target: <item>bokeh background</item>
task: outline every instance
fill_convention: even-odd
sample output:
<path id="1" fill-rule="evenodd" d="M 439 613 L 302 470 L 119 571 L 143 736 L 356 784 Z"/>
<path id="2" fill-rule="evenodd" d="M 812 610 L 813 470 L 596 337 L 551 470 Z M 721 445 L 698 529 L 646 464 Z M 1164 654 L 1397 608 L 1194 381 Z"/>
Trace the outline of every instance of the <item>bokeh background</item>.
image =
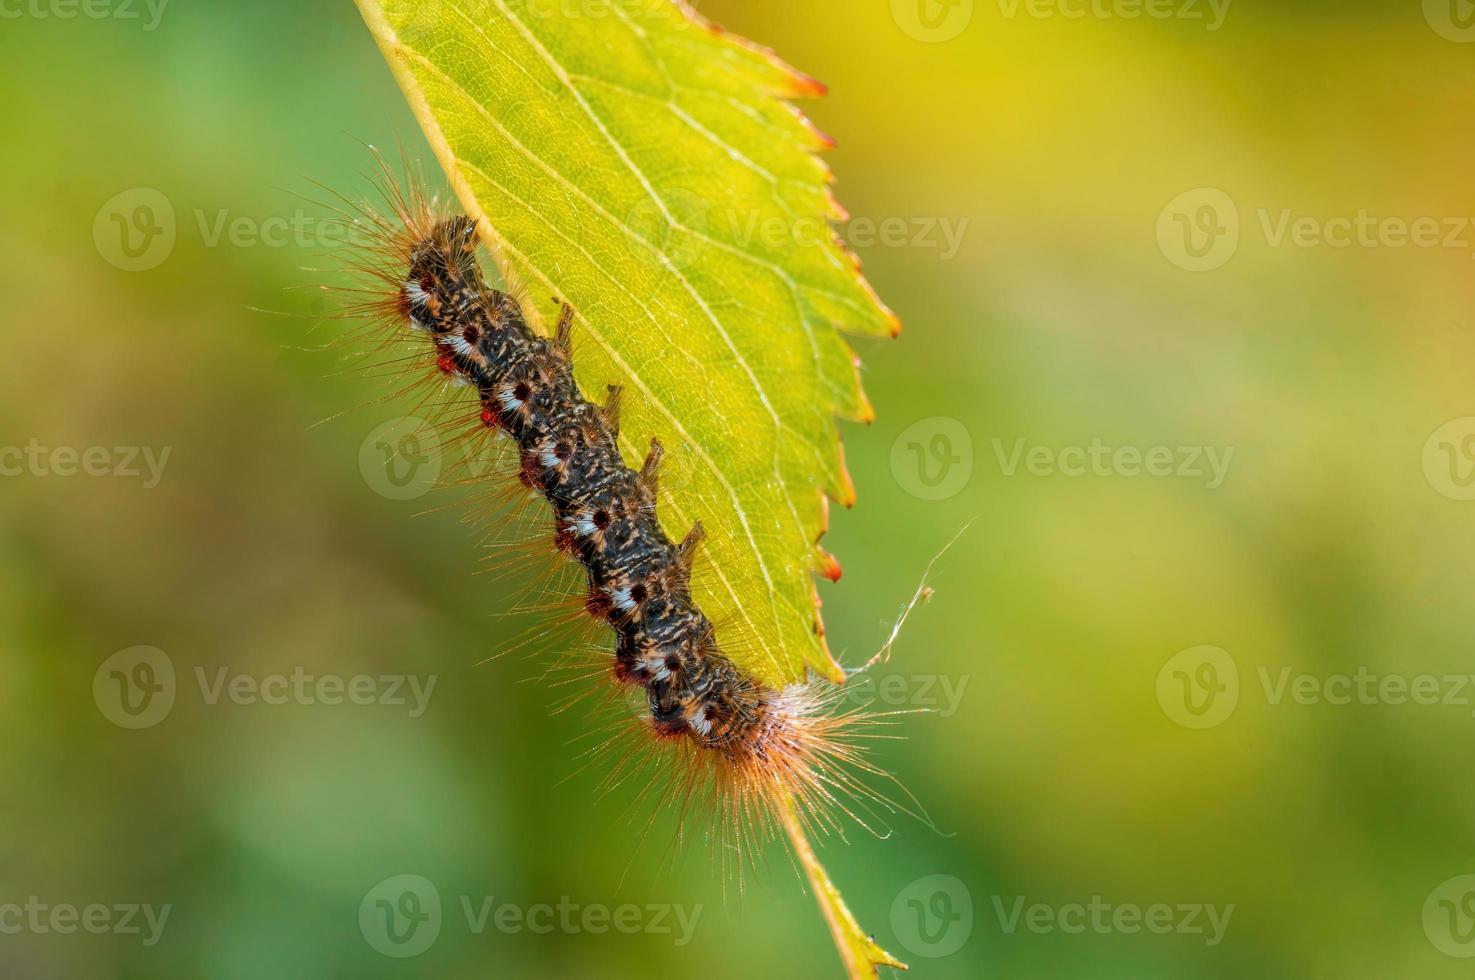
<path id="1" fill-rule="evenodd" d="M 821 849 L 860 920 L 925 978 L 1447 978 L 1469 976 L 1475 942 L 1475 687 L 1454 686 L 1474 665 L 1470 561 L 1475 542 L 1475 181 L 1475 31 L 1463 0 L 1338 3 L 943 0 L 704 0 L 701 10 L 830 84 L 831 96 L 806 108 L 840 146 L 829 155 L 868 276 L 906 324 L 900 340 L 862 346 L 877 422 L 844 430 L 860 505 L 834 515 L 828 542 L 847 574 L 822 590 L 832 643 L 853 664 L 876 649 L 930 558 L 970 520 L 881 674 L 883 704 L 923 708 L 880 753 L 933 816 Z M 839 976 L 827 933 L 780 850 L 737 889 L 699 840 L 668 857 L 673 822 L 659 817 L 642 849 L 618 799 L 595 802 L 596 773 L 580 772 L 581 724 L 526 656 L 480 662 L 504 638 L 507 586 L 483 575 L 455 493 L 401 501 L 363 473 L 377 426 L 411 409 L 321 347 L 318 243 L 280 225 L 325 214 L 295 194 L 360 187 L 370 142 L 430 157 L 378 52 L 349 2 L 174 0 L 163 7 L 26 2 L 4 6 L 0 266 L 4 292 L 0 446 L 45 448 L 48 468 L 68 469 L 66 446 L 114 475 L 60 475 L 6 456 L 0 496 L 0 904 L 171 906 L 162 934 L 61 934 L 0 911 L 0 975 L 69 978 Z M 436 677 L 428 707 L 207 702 L 196 678 L 287 673 Z M 473 930 L 461 905 L 559 903 L 701 907 L 692 935 Z M 381 955 L 358 915 L 399 874 L 432 882 L 443 905 L 438 938 L 413 960 Z M 178 683 L 167 717 L 120 716 L 110 671 L 135 678 L 137 645 L 161 650 Z M 1171 449 L 1173 473 L 1148 475 L 1129 453 L 1077 470 L 1090 446 Z M 1212 906 L 1231 919 L 1221 937 L 1204 934 L 1179 906 Z M 131 476 L 117 447 L 146 447 L 163 472 Z M 175 215 L 173 244 L 144 235 L 161 213 L 159 193 Z M 1166 933 L 1132 928 L 1166 903 Z"/>

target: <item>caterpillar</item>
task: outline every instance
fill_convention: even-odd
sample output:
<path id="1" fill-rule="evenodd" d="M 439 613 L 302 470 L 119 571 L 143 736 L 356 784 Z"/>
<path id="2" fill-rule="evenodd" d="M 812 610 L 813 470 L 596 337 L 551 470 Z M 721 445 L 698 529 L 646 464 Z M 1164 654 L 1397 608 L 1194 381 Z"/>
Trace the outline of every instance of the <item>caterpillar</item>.
<path id="1" fill-rule="evenodd" d="M 702 779 L 722 832 L 751 857 L 750 843 L 770 834 L 789 806 L 807 826 L 840 830 L 837 812 L 869 827 L 854 803 L 896 808 L 860 776 L 892 777 L 867 761 L 860 746 L 870 726 L 887 722 L 854 706 L 838 711 L 839 689 L 824 681 L 794 683 L 779 690 L 762 682 L 724 653 L 717 629 L 692 598 L 691 573 L 705 532 L 698 522 L 679 542 L 666 537 L 656 514 L 663 446 L 654 438 L 639 469 L 627 466 L 618 445 L 621 387 L 612 385 L 599 405 L 587 399 L 574 378 L 572 359 L 573 308 L 563 303 L 552 337 L 537 335 L 514 294 L 487 285 L 478 256 L 478 222 L 442 209 L 412 176 L 409 189 L 402 187 L 382 161 L 378 187 L 390 214 L 367 202 L 348 202 L 361 237 L 351 267 L 372 277 L 365 301 L 344 312 L 422 337 L 422 356 L 441 377 L 472 390 L 477 402 L 475 430 L 507 439 L 518 453 L 517 480 L 551 506 L 553 547 L 582 566 L 587 591 L 580 608 L 615 634 L 602 671 L 619 687 L 643 691 L 645 731 L 683 756 L 688 805 Z"/>
<path id="2" fill-rule="evenodd" d="M 409 325 L 430 335 L 441 372 L 467 381 L 479 394 L 481 422 L 508 435 L 519 448 L 522 481 L 545 497 L 554 511 L 557 547 L 575 557 L 588 573 L 590 614 L 609 623 L 618 635 L 613 675 L 647 690 L 653 730 L 668 736 L 691 735 L 707 749 L 765 755 L 774 703 L 770 694 L 740 672 L 718 647 L 711 622 L 692 603 L 689 586 L 692 557 L 703 535 L 699 522 L 679 545 L 668 540 L 655 515 L 655 494 L 663 448 L 655 440 L 639 472 L 626 467 L 617 446 L 619 387 L 601 407 L 586 401 L 573 380 L 570 337 L 573 310 L 564 304 L 554 340 L 534 337 L 513 297 L 485 286 L 475 255 L 476 229 L 470 218 L 456 216 L 440 222 L 412 246 L 408 274 L 399 297 Z"/>

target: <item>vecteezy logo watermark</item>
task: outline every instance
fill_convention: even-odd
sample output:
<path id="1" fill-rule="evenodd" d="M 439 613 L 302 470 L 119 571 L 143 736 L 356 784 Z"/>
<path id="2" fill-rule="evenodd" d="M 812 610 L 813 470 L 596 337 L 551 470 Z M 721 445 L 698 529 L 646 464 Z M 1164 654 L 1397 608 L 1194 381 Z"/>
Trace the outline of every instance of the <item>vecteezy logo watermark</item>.
<path id="1" fill-rule="evenodd" d="M 1407 249 L 1449 249 L 1463 251 L 1475 258 L 1475 217 L 1460 215 L 1377 215 L 1362 207 L 1352 214 L 1326 216 L 1298 214 L 1293 208 L 1255 208 L 1253 227 L 1258 228 L 1268 248 L 1396 250 Z M 1160 251 L 1173 264 L 1188 271 L 1201 272 L 1219 269 L 1233 257 L 1241 242 L 1240 209 L 1222 190 L 1205 187 L 1187 191 L 1170 201 L 1159 215 L 1156 234 Z"/>
<path id="2" fill-rule="evenodd" d="M 69 903 L 48 903 L 33 895 L 24 902 L 0 903 L 0 935 L 16 935 L 24 933 L 70 935 L 80 931 L 96 935 L 142 936 L 142 946 L 153 947 L 159 942 L 172 910 L 172 904 L 155 905 L 131 903 L 113 904 L 94 903 L 81 906 Z"/>
<path id="3" fill-rule="evenodd" d="M 1038 20 L 1057 19 L 1072 20 L 1134 20 L 1139 19 L 1201 21 L 1209 33 L 1218 31 L 1226 20 L 1232 0 L 994 0 L 1001 17 L 1007 21 L 1022 17 Z M 938 43 L 955 39 L 966 30 L 973 18 L 975 10 L 975 0 L 891 0 L 892 18 L 907 35 L 927 43 Z"/>
<path id="4" fill-rule="evenodd" d="M 838 230 L 828 219 L 819 216 L 794 218 L 764 217 L 755 212 L 740 213 L 732 212 L 729 217 L 731 239 L 745 250 L 756 244 L 768 251 L 776 251 L 790 245 L 808 248 L 833 245 L 838 235 L 850 248 L 862 251 L 877 247 L 934 251 L 943 262 L 950 260 L 960 252 L 970 221 L 969 217 L 923 216 L 898 216 L 875 217 L 859 215 L 848 218 Z"/>
<path id="5" fill-rule="evenodd" d="M 72 446 L 47 447 L 32 436 L 24 448 L 17 446 L 0 446 L 0 477 L 9 478 L 25 476 L 66 478 L 81 475 L 97 477 L 143 478 L 143 489 L 153 489 L 159 484 L 173 447 L 123 446 L 114 447 L 94 446 L 80 448 Z"/>
<path id="6" fill-rule="evenodd" d="M 479 936 L 491 928 L 500 933 L 546 935 L 555 933 L 603 935 L 612 932 L 628 935 L 640 934 L 673 936 L 674 946 L 683 947 L 691 941 L 704 907 L 662 903 L 609 905 L 577 902 L 566 895 L 553 902 L 522 904 L 499 900 L 495 895 L 461 895 L 456 898 L 469 934 Z M 359 927 L 370 947 L 387 956 L 403 959 L 425 952 L 441 934 L 444 917 L 440 893 L 433 883 L 420 875 L 402 874 L 385 879 L 368 890 L 359 907 Z"/>
<path id="7" fill-rule="evenodd" d="M 94 674 L 93 685 L 93 699 L 103 716 L 120 727 L 128 729 L 145 729 L 158 724 L 168 716 L 175 704 L 176 682 L 173 663 L 163 651 L 151 646 L 136 646 L 119 651 L 103 661 Z"/>
<path id="8" fill-rule="evenodd" d="M 1156 235 L 1160 251 L 1174 265 L 1191 272 L 1210 271 L 1221 267 L 1233 257 L 1239 245 L 1239 215 L 1233 200 L 1224 191 L 1210 187 L 1202 187 L 1183 192 L 1164 207 L 1157 220 Z"/>
<path id="9" fill-rule="evenodd" d="M 213 707 L 224 700 L 239 706 L 382 706 L 407 708 L 410 719 L 423 716 L 437 682 L 438 675 L 359 674 L 348 677 L 332 674 L 312 674 L 300 665 L 288 672 L 257 675 L 235 672 L 224 666 L 209 671 L 197 665 L 192 671 L 203 703 Z M 94 674 L 93 700 L 104 717 L 123 728 L 140 729 L 156 726 L 171 714 L 178 688 L 173 660 L 156 647 L 140 646 L 124 649 L 106 659 Z"/>
<path id="10" fill-rule="evenodd" d="M 1026 438 L 1018 437 L 1006 448 L 1004 440 L 996 438 L 991 441 L 1002 476 L 1011 477 L 1021 470 L 1034 477 L 1138 477 L 1203 479 L 1208 490 L 1218 489 L 1225 481 L 1236 447 L 1194 446 L 1108 446 L 1097 436 L 1089 444 L 1058 447 L 1041 445 L 1027 446 Z"/>
<path id="11" fill-rule="evenodd" d="M 1237 664 L 1227 651 L 1215 646 L 1203 645 L 1183 650 L 1172 657 L 1160 668 L 1156 683 L 1156 695 L 1160 706 L 1169 719 L 1186 728 L 1205 729 L 1219 726 L 1233 713 L 1239 698 L 1239 676 Z"/>
<path id="12" fill-rule="evenodd" d="M 651 903 L 644 906 L 628 903 L 611 907 L 601 903 L 576 903 L 569 895 L 561 896 L 557 903 L 541 902 L 524 905 L 497 900 L 494 895 L 477 896 L 462 895 L 459 899 L 469 932 L 480 936 L 489 925 L 504 934 L 530 933 L 544 935 L 556 932 L 567 934 L 604 934 L 612 931 L 627 935 L 644 934 L 673 936 L 672 943 L 678 947 L 686 946 L 692 938 L 703 910 L 700 904 L 689 907 L 681 904 Z"/>
<path id="13" fill-rule="evenodd" d="M 1475 873 L 1450 878 L 1433 889 L 1423 904 L 1422 921 L 1425 934 L 1431 944 L 1443 954 L 1457 958 L 1475 958 Z"/>
<path id="14" fill-rule="evenodd" d="M 194 674 L 205 705 L 215 706 L 223 697 L 239 706 L 340 705 L 409 707 L 408 718 L 419 718 L 425 713 L 439 675 L 359 674 L 347 678 L 333 674 L 313 675 L 299 664 L 289 673 L 272 673 L 260 677 L 243 673 L 232 674 L 229 667 L 219 667 L 209 676 L 203 667 L 194 667 Z"/>
<path id="15" fill-rule="evenodd" d="M 1109 903 L 1100 896 L 1093 896 L 1088 903 L 1068 903 L 1057 906 L 1039 902 L 1027 904 L 1026 896 L 1012 896 L 1007 902 L 1003 896 L 992 896 L 991 900 L 1001 931 L 1007 935 L 1014 935 L 1021 927 L 1034 934 L 1060 933 L 1070 935 L 1090 933 L 1099 935 L 1114 934 L 1134 935 L 1145 931 L 1152 934 L 1203 936 L 1205 945 L 1212 947 L 1222 942 L 1235 909 L 1234 903 L 1221 906 L 1204 903 L 1154 903 L 1146 906 L 1130 903 Z"/>
<path id="16" fill-rule="evenodd" d="M 358 457 L 360 472 L 366 484 L 379 495 L 392 500 L 404 501 L 419 498 L 437 485 L 442 469 L 442 459 L 437 434 L 430 423 L 420 417 L 406 416 L 389 420 L 375 428 L 361 443 Z"/>
<path id="17" fill-rule="evenodd" d="M 949 718 L 956 714 L 969 680 L 968 675 L 954 676 L 931 674 L 889 674 L 877 676 L 868 673 L 850 678 L 841 688 L 843 699 L 858 707 L 870 707 L 878 704 L 890 708 L 916 708 Z"/>
<path id="18" fill-rule="evenodd" d="M 1267 244 L 1274 249 L 1289 243 L 1292 247 L 1306 249 L 1328 247 L 1335 249 L 1360 248 L 1367 249 L 1440 248 L 1462 250 L 1475 257 L 1475 241 L 1469 233 L 1475 228 L 1475 219 L 1468 216 L 1425 216 L 1374 215 L 1366 209 L 1359 209 L 1356 214 L 1327 217 L 1297 214 L 1290 208 L 1271 209 L 1259 208 L 1256 212 L 1259 226 Z"/>
<path id="19" fill-rule="evenodd" d="M 1447 421 L 1432 433 L 1423 447 L 1422 464 L 1426 479 L 1432 488 L 1445 497 L 1461 501 L 1475 500 L 1475 416 L 1468 416 Z"/>
<path id="20" fill-rule="evenodd" d="M 144 32 L 151 32 L 158 27 L 169 0 L 0 0 L 0 20 L 17 20 L 25 18 L 40 20 L 70 20 L 80 18 L 98 20 L 142 21 Z"/>
<path id="21" fill-rule="evenodd" d="M 1300 706 L 1445 706 L 1470 708 L 1475 702 L 1475 674 L 1453 673 L 1402 674 L 1377 671 L 1363 665 L 1349 673 L 1317 674 L 1298 672 L 1289 666 L 1256 665 L 1255 672 L 1259 688 L 1270 708 L 1289 703 Z M 1241 697 L 1238 662 L 1221 648 L 1201 645 L 1181 652 L 1169 660 L 1159 672 L 1156 687 L 1159 704 L 1170 719 L 1187 728 L 1211 728 L 1226 721 Z"/>
<path id="22" fill-rule="evenodd" d="M 118 193 L 103 204 L 94 217 L 93 228 L 94 243 L 100 255 L 118 269 L 130 272 L 146 271 L 157 267 L 167 259 L 174 249 L 177 232 L 174 208 L 169 199 L 159 191 L 152 188 L 133 188 Z"/>
<path id="23" fill-rule="evenodd" d="M 258 216 L 233 213 L 229 208 L 193 209 L 193 225 L 204 248 L 330 248 L 348 245 L 365 248 L 375 243 L 372 225 L 336 216 L 320 217 L 298 207 L 289 214 Z M 98 253 L 108 262 L 123 271 L 147 271 L 158 267 L 170 257 L 178 240 L 179 226 L 172 200 L 154 188 L 131 188 L 106 201 L 94 217 L 93 234 Z"/>
<path id="24" fill-rule="evenodd" d="M 967 486 L 973 472 L 974 454 L 972 439 L 966 427 L 956 419 L 938 416 L 916 422 L 903 431 L 894 442 L 891 453 L 892 474 L 902 488 L 917 498 L 925 500 L 943 500 L 955 496 Z"/>
<path id="25" fill-rule="evenodd" d="M 1263 664 L 1255 669 L 1268 704 L 1274 706 L 1283 704 L 1288 694 L 1292 703 L 1304 706 L 1323 704 L 1333 706 L 1364 705 L 1471 706 L 1470 691 L 1475 690 L 1475 674 L 1419 674 L 1379 673 L 1361 665 L 1352 673 L 1321 675 L 1294 672 L 1292 667 L 1284 666 L 1273 672 Z"/>
<path id="26" fill-rule="evenodd" d="M 927 958 L 941 958 L 955 953 L 965 945 L 972 933 L 974 918 L 972 896 L 965 883 L 953 876 L 945 874 L 933 874 L 914 880 L 896 896 L 891 909 L 891 922 L 894 933 L 902 946 L 915 955 Z"/>
<path id="27" fill-rule="evenodd" d="M 578 18 L 596 19 L 615 17 L 635 22 L 655 16 L 667 17 L 670 9 L 670 0 L 503 0 L 504 6 L 520 18 L 560 19 L 566 21 Z M 676 29 L 687 29 L 694 23 L 685 17 L 674 21 Z M 698 0 L 688 0 L 689 6 L 698 7 Z"/>
<path id="28" fill-rule="evenodd" d="M 970 221 L 967 216 L 952 218 L 944 216 L 890 216 L 879 218 L 856 216 L 849 219 L 843 226 L 841 237 L 850 248 L 862 251 L 877 247 L 892 249 L 908 249 L 936 252 L 940 261 L 948 261 L 959 255 Z"/>
<path id="29" fill-rule="evenodd" d="M 679 272 L 687 269 L 701 260 L 712 246 L 709 236 L 710 211 L 711 205 L 708 197 L 697 191 L 680 188 L 667 188 L 658 194 L 645 195 L 628 213 L 623 224 L 625 230 L 651 250 L 661 255 Z"/>
<path id="30" fill-rule="evenodd" d="M 1134 20 L 1144 17 L 1157 20 L 1205 21 L 1205 32 L 1212 33 L 1222 28 L 1233 0 L 997 0 L 1000 12 L 1007 19 L 1013 19 L 1021 14 L 1034 19 L 1051 19 L 1082 20 L 1088 18 L 1102 20 Z"/>
<path id="31" fill-rule="evenodd" d="M 375 243 L 369 224 L 355 222 L 339 217 L 325 218 L 312 215 L 299 207 L 290 215 L 269 215 L 264 218 L 246 215 L 233 215 L 229 209 L 216 209 L 212 215 L 199 208 L 194 211 L 194 218 L 203 244 L 208 248 L 217 248 L 223 243 L 235 248 L 321 248 L 349 244 L 365 248 Z"/>
<path id="32" fill-rule="evenodd" d="M 417 956 L 429 949 L 439 936 L 442 922 L 441 896 L 433 883 L 420 875 L 402 874 L 382 880 L 367 891 L 360 905 L 358 916 L 360 931 L 371 947 L 383 955 L 395 958 L 407 958 Z"/>
<path id="33" fill-rule="evenodd" d="M 975 0 L 891 0 L 892 17 L 903 32 L 917 40 L 926 43 L 941 43 L 957 38 L 969 26 L 974 14 Z"/>
<path id="34" fill-rule="evenodd" d="M 1423 0 L 1422 6 L 1425 18 L 1430 27 L 1442 38 L 1457 43 L 1466 43 L 1475 42 L 1475 4 L 1468 0 Z"/>

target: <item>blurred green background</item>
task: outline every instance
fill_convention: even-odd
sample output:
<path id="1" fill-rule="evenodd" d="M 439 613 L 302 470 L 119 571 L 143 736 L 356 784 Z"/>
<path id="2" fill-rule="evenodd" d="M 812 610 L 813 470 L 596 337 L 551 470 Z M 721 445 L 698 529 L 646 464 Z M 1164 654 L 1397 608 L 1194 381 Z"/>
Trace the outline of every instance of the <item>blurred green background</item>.
<path id="1" fill-rule="evenodd" d="M 860 501 L 827 536 L 847 575 L 822 591 L 832 644 L 853 665 L 876 649 L 931 556 L 970 519 L 975 523 L 935 570 L 936 599 L 913 616 L 877 691 L 886 705 L 929 708 L 880 751 L 943 831 L 901 818 L 889 838 L 826 842 L 821 853 L 863 924 L 926 978 L 1464 978 L 1475 948 L 1475 689 L 1455 686 L 1473 666 L 1470 555 L 1475 542 L 1475 226 L 1475 43 L 1464 0 L 1383 3 L 1115 2 L 704 0 L 700 10 L 830 84 L 831 96 L 805 107 L 840 146 L 829 157 L 867 275 L 906 324 L 900 340 L 861 346 L 878 421 L 843 432 Z M 505 635 L 506 585 L 476 574 L 479 555 L 455 499 L 389 499 L 360 466 L 376 428 L 414 405 L 372 403 L 384 387 L 318 347 L 322 250 L 281 223 L 324 214 L 293 194 L 362 188 L 366 141 L 431 158 L 378 52 L 349 2 L 175 0 L 164 7 L 11 0 L 0 20 L 4 319 L 0 462 L 0 975 L 23 977 L 836 977 L 841 972 L 818 913 L 779 850 L 738 889 L 699 841 L 670 859 L 666 816 L 638 852 L 619 797 L 595 802 L 598 773 L 579 772 L 581 711 L 549 715 L 564 695 L 538 682 L 539 658 L 484 659 Z M 436 677 L 427 707 L 208 702 L 196 677 L 289 675 Z M 692 934 L 475 928 L 461 905 L 701 906 Z M 438 938 L 413 960 L 380 955 L 370 936 L 381 881 L 408 873 L 432 883 L 443 907 Z M 162 933 L 64 933 L 7 906 L 170 905 Z M 162 650 L 178 690 L 165 718 L 119 714 L 113 667 L 135 681 L 138 645 Z M 1129 453 L 1077 471 L 1091 446 L 1169 449 L 1172 473 L 1148 475 Z M 1202 932 L 1179 906 L 1211 906 L 1231 919 L 1219 940 Z M 129 477 L 118 447 L 146 447 L 163 472 Z M 174 212 L 174 241 L 146 237 L 160 213 L 156 190 Z M 114 475 L 87 477 L 61 446 Z"/>

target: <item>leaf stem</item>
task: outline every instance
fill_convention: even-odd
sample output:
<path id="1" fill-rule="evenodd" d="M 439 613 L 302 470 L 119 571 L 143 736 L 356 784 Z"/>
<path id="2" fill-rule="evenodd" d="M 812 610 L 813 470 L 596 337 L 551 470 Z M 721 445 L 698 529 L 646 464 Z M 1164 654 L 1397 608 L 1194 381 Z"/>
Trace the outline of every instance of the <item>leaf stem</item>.
<path id="1" fill-rule="evenodd" d="M 810 883 L 845 967 L 848 980 L 879 980 L 878 967 L 882 965 L 905 971 L 908 966 L 888 953 L 863 931 L 838 890 L 819 861 L 799 819 L 792 795 L 786 797 L 778 809 L 781 822 Z"/>

